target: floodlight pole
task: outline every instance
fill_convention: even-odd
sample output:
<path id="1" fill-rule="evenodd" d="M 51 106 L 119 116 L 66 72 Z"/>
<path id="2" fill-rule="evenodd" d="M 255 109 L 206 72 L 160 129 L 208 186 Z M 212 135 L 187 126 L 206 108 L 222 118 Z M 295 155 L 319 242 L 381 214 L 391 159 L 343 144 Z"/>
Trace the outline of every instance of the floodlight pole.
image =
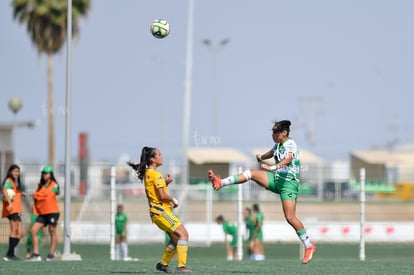
<path id="1" fill-rule="evenodd" d="M 64 198 L 64 254 L 70 254 L 71 247 L 70 236 L 70 217 L 71 213 L 70 209 L 71 205 L 70 186 L 71 182 L 70 168 L 71 154 L 70 156 L 71 148 L 70 136 L 71 134 L 71 119 L 70 115 L 71 111 L 71 51 L 72 29 L 72 0 L 68 0 L 67 3 L 67 55 L 66 62 L 67 60 L 66 69 L 66 90 L 65 123 L 65 175 Z"/>
<path id="2" fill-rule="evenodd" d="M 218 62 L 218 56 L 222 49 L 230 42 L 230 38 L 225 38 L 220 41 L 215 45 L 210 39 L 206 38 L 202 42 L 211 52 L 213 56 L 212 65 L 212 84 L 213 106 L 213 135 L 218 138 L 219 134 L 219 108 L 218 104 L 219 100 L 218 101 L 220 91 L 219 90 L 219 75 L 220 77 Z"/>
<path id="3" fill-rule="evenodd" d="M 185 220 L 186 210 L 185 200 L 188 190 L 189 181 L 188 160 L 188 156 L 187 156 L 189 145 L 190 120 L 191 108 L 191 92 L 192 66 L 193 44 L 193 29 L 194 0 L 188 0 L 187 27 L 186 52 L 185 75 L 184 84 L 183 111 L 182 146 L 182 158 L 183 162 L 182 177 L 182 183 L 184 196 L 179 196 L 183 198 L 182 200 L 181 206 L 184 211 L 181 215 L 181 219 Z"/>
<path id="4" fill-rule="evenodd" d="M 70 241 L 71 233 L 70 227 L 71 211 L 71 59 L 72 37 L 72 0 L 67 0 L 67 55 L 66 62 L 67 60 L 66 69 L 66 86 L 65 121 L 65 167 L 64 204 L 64 247 L 63 251 L 62 260 L 80 260 L 80 256 L 74 256 L 71 252 L 71 239 Z"/>

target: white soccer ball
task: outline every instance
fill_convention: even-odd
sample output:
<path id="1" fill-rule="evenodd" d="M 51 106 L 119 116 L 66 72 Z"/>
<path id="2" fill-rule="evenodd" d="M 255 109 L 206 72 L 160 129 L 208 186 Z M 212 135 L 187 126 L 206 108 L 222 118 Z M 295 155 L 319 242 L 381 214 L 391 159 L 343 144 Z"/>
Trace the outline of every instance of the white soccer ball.
<path id="1" fill-rule="evenodd" d="M 150 30 L 153 36 L 159 39 L 165 38 L 169 33 L 170 31 L 169 22 L 163 19 L 155 19 L 151 25 Z"/>
<path id="2" fill-rule="evenodd" d="M 10 200 L 14 200 L 15 196 L 16 195 L 14 190 L 12 189 L 7 189 L 7 193 L 9 197 Z"/>

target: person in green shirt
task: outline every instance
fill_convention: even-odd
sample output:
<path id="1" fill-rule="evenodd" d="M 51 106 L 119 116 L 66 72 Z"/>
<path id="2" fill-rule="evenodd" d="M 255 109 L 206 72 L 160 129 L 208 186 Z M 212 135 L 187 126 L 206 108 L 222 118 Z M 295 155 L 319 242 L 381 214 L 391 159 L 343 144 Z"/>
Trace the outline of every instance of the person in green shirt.
<path id="1" fill-rule="evenodd" d="M 252 208 L 246 207 L 243 210 L 243 215 L 246 228 L 246 239 L 245 239 L 247 250 L 247 254 L 249 259 L 253 259 L 254 253 L 254 245 L 253 238 L 255 227 L 255 226 L 251 209 Z"/>
<path id="2" fill-rule="evenodd" d="M 262 231 L 264 217 L 262 211 L 261 213 L 260 208 L 258 204 L 253 204 L 252 208 L 253 212 L 253 217 L 254 229 L 252 239 L 254 248 L 253 259 L 254 260 L 258 261 L 265 260 L 263 242 L 263 229 Z"/>
<path id="3" fill-rule="evenodd" d="M 32 253 L 33 245 L 31 231 L 30 233 L 32 225 L 34 224 L 38 216 L 37 214 L 31 213 L 29 217 L 29 222 L 27 232 L 27 239 L 26 246 L 27 250 L 26 259 L 30 258 Z M 38 240 L 39 244 L 40 244 L 42 240 L 43 232 L 42 230 L 39 230 L 37 233 Z"/>
<path id="4" fill-rule="evenodd" d="M 127 226 L 128 218 L 126 214 L 124 212 L 124 208 L 122 204 L 118 204 L 117 207 L 117 212 L 115 216 L 115 260 L 120 260 L 121 249 L 122 251 L 122 259 L 126 261 L 130 259 L 128 255 L 127 233 Z"/>
<path id="5" fill-rule="evenodd" d="M 223 215 L 219 215 L 216 219 L 216 223 L 220 225 L 221 223 L 225 237 L 226 250 L 227 254 L 227 260 L 230 261 L 237 259 L 237 232 L 238 234 L 237 226 L 224 219 Z M 232 238 L 229 242 L 228 240 L 228 236 L 229 234 Z"/>

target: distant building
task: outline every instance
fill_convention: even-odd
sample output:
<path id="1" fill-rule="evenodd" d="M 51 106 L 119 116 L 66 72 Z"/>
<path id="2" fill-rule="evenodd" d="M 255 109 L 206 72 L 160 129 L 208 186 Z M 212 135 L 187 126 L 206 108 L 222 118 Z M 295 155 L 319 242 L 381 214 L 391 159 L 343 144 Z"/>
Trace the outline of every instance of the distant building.
<path id="1" fill-rule="evenodd" d="M 366 173 L 366 181 L 377 181 L 391 184 L 409 182 L 414 182 L 414 150 L 390 150 L 376 149 L 374 150 L 367 150 L 355 151 L 351 153 L 351 177 L 355 179 L 359 179 L 360 169 L 365 167 Z"/>
<path id="2" fill-rule="evenodd" d="M 230 148 L 214 147 L 198 147 L 196 148 L 189 148 L 188 151 L 189 173 L 190 183 L 194 184 L 198 182 L 207 180 L 207 173 L 208 169 L 213 169 L 215 173 L 222 176 L 226 176 L 233 173 L 233 169 L 238 165 L 245 167 L 252 161 L 249 157 L 241 152 L 235 149 Z"/>

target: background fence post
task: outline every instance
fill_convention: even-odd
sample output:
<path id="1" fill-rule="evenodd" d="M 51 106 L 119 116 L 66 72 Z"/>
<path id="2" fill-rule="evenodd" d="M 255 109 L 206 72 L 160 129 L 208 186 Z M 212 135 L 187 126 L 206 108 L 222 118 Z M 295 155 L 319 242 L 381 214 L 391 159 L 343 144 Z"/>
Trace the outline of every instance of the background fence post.
<path id="1" fill-rule="evenodd" d="M 364 234 L 365 218 L 365 204 L 366 200 L 365 187 L 365 168 L 361 168 L 360 171 L 360 241 L 359 258 L 361 261 L 365 261 L 365 238 Z"/>
<path id="2" fill-rule="evenodd" d="M 116 185 L 115 187 L 116 181 L 116 167 L 112 166 L 111 169 L 110 190 L 111 203 L 110 212 L 110 218 L 111 216 L 110 223 L 110 256 L 111 260 L 115 260 L 115 222 L 116 202 Z"/>

